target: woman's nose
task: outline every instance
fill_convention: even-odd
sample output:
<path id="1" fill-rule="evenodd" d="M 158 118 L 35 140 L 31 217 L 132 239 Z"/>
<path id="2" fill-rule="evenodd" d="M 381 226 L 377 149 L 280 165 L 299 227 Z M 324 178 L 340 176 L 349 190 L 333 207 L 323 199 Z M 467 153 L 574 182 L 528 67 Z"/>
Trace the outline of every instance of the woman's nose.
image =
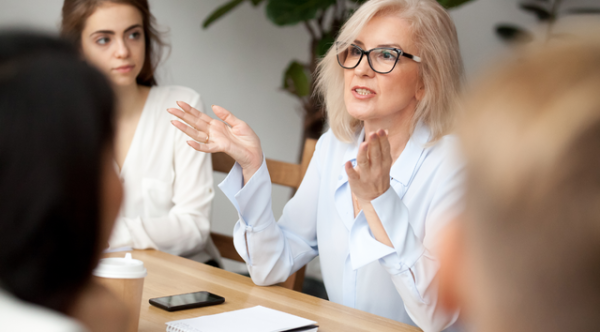
<path id="1" fill-rule="evenodd" d="M 117 45 L 116 54 L 115 54 L 117 58 L 125 58 L 129 57 L 130 53 L 129 47 L 126 42 L 122 39 L 120 39 L 119 41 L 118 39 Z"/>
<path id="2" fill-rule="evenodd" d="M 372 77 L 375 73 L 370 66 L 368 60 L 367 55 L 365 54 L 358 65 L 354 70 L 356 75 L 359 76 L 365 76 Z"/>

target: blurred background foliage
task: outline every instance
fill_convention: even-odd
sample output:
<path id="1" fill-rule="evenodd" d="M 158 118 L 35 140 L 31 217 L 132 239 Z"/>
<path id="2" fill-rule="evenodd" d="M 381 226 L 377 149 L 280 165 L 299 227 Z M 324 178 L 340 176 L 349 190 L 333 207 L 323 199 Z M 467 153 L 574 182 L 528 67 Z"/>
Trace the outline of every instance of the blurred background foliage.
<path id="1" fill-rule="evenodd" d="M 589 15 L 600 14 L 600 1 L 596 0 L 585 1 L 553 0 L 522 0 L 517 3 L 522 10 L 534 16 L 540 24 L 544 24 L 546 28 L 542 37 L 546 41 L 555 38 L 561 38 L 568 37 L 554 31 L 554 27 L 558 19 L 569 16 L 580 15 Z M 499 37 L 506 42 L 519 44 L 530 42 L 534 40 L 534 33 L 528 29 L 509 23 L 503 23 L 496 26 L 496 32 Z"/>
<path id="2" fill-rule="evenodd" d="M 335 39 L 344 23 L 365 0 L 232 0 L 215 9 L 203 22 L 202 27 L 206 29 L 243 3 L 249 3 L 256 8 L 264 4 L 267 19 L 277 26 L 290 26 L 303 24 L 310 36 L 310 59 L 308 63 L 293 58 L 283 71 L 282 84 L 282 89 L 298 98 L 301 103 L 304 114 L 302 143 L 305 138 L 317 138 L 321 135 L 325 125 L 325 110 L 319 96 L 314 93 L 314 75 L 318 62 L 333 44 Z M 473 0 L 436 0 L 447 9 L 456 7 Z"/>

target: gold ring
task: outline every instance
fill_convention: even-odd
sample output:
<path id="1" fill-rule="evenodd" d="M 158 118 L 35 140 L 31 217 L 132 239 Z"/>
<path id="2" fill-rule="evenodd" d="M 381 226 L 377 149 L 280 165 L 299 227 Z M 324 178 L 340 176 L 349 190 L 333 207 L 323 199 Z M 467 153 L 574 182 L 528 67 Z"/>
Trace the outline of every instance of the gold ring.
<path id="1" fill-rule="evenodd" d="M 208 133 L 205 141 L 205 144 L 208 143 L 209 139 L 209 136 Z"/>

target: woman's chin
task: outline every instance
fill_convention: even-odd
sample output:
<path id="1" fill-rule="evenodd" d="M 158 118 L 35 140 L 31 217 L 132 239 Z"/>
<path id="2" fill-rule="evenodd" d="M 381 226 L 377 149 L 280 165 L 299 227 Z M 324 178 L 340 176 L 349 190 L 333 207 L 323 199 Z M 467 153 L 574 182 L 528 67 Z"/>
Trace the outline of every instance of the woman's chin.
<path id="1" fill-rule="evenodd" d="M 373 113 L 372 109 L 368 108 L 362 108 L 350 107 L 352 108 L 347 108 L 347 110 L 348 114 L 352 116 L 352 117 L 361 121 L 363 121 L 367 120 L 371 117 Z"/>
<path id="2" fill-rule="evenodd" d="M 137 84 L 137 82 L 135 78 L 127 77 L 113 77 L 111 81 L 114 87 L 119 88 L 128 87 L 132 85 Z"/>

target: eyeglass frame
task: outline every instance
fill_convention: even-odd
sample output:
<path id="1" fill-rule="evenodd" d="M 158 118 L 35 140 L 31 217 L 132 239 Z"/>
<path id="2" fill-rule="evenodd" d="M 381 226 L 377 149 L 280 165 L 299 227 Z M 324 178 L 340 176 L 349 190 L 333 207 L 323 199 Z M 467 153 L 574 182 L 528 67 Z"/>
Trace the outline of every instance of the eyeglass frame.
<path id="1" fill-rule="evenodd" d="M 370 50 L 366 51 L 359 46 L 354 44 L 349 45 L 355 47 L 361 51 L 361 55 L 357 63 L 352 67 L 347 67 L 342 64 L 339 56 L 341 52 L 337 52 L 336 56 L 338 63 L 342 68 L 347 69 L 353 69 L 357 67 L 361 63 L 362 59 L 365 54 L 367 55 L 367 60 L 370 67 L 375 73 L 385 74 L 389 73 L 394 70 L 395 67 L 401 56 L 406 57 L 418 63 L 422 63 L 422 59 L 419 57 L 405 52 L 397 48 L 382 47 L 374 48 Z M 370 53 L 378 49 L 383 49 L 396 51 L 399 55 L 396 60 L 394 64 L 390 70 L 386 72 L 381 72 L 374 69 L 370 57 Z M 338 50 L 340 43 L 336 43 L 336 51 Z"/>

